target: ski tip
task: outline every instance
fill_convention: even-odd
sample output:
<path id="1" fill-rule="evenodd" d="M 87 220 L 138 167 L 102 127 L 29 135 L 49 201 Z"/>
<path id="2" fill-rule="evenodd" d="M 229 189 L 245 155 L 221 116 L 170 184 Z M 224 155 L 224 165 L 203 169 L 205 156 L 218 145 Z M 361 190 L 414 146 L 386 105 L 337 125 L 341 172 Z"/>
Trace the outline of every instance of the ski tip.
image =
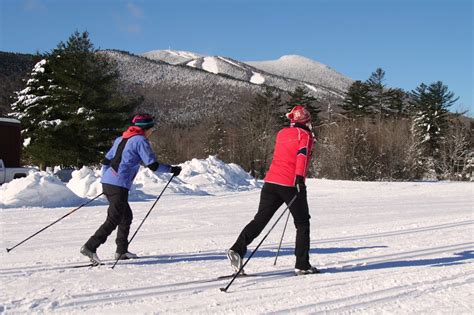
<path id="1" fill-rule="evenodd" d="M 7 253 L 8 253 L 13 249 L 8 248 L 6 248 Z"/>
<path id="2" fill-rule="evenodd" d="M 223 292 L 227 292 L 227 289 L 225 288 L 220 288 L 220 291 Z"/>

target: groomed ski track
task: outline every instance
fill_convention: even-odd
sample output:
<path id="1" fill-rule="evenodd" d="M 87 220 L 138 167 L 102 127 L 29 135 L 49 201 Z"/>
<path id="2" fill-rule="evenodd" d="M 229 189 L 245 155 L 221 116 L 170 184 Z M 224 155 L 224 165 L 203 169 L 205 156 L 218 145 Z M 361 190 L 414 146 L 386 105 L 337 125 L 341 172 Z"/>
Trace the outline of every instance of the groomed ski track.
<path id="1" fill-rule="evenodd" d="M 91 268 L 71 268 L 88 262 L 79 253 L 79 247 L 101 222 L 106 206 L 89 207 L 69 220 L 9 253 L 0 253 L 0 313 L 128 313 L 317 313 L 321 312 L 378 314 L 382 312 L 395 313 L 473 313 L 474 290 L 474 232 L 472 183 L 363 183 L 311 180 L 308 187 L 312 218 L 311 261 L 324 273 L 297 277 L 293 276 L 293 251 L 294 227 L 289 224 L 277 266 L 272 266 L 283 224 L 278 225 L 245 269 L 253 277 L 237 278 L 226 294 L 218 290 L 231 280 L 216 278 L 231 272 L 224 254 L 244 225 L 254 216 L 260 191 L 194 197 L 165 194 L 134 242 L 131 249 L 141 255 L 142 259 L 122 261 L 113 269 L 114 236 L 97 252 L 107 265 Z M 7 247 L 27 234 L 64 213 L 69 209 L 1 209 L 0 214 L 2 233 L 1 246 Z M 135 216 L 132 232 L 148 209 L 150 202 L 131 203 Z M 31 220 L 33 214 L 42 216 L 36 220 Z"/>

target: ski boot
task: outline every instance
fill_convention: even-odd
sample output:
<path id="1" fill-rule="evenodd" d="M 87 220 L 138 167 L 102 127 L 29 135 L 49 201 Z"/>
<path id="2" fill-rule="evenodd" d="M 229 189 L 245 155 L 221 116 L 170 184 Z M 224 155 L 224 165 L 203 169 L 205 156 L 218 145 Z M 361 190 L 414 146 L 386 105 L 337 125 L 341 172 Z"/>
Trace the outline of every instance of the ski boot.
<path id="1" fill-rule="evenodd" d="M 80 252 L 82 254 L 88 257 L 94 266 L 95 264 L 96 266 L 101 264 L 101 261 L 95 252 L 93 252 L 84 245 L 84 246 L 81 247 Z"/>
<path id="2" fill-rule="evenodd" d="M 229 259 L 231 266 L 235 273 L 239 272 L 242 266 L 242 259 L 238 253 L 232 250 L 228 250 L 227 253 L 227 258 Z M 245 273 L 243 269 L 242 268 L 239 275 L 245 275 Z"/>
<path id="3" fill-rule="evenodd" d="M 127 251 L 126 253 L 121 254 L 116 252 L 115 255 L 115 259 L 118 260 L 122 260 L 135 259 L 139 257 L 135 254 Z"/>
<path id="4" fill-rule="evenodd" d="M 321 272 L 317 269 L 317 268 L 312 266 L 313 267 L 311 267 L 307 269 L 299 269 L 295 268 L 295 274 L 296 276 L 312 274 L 317 274 Z"/>

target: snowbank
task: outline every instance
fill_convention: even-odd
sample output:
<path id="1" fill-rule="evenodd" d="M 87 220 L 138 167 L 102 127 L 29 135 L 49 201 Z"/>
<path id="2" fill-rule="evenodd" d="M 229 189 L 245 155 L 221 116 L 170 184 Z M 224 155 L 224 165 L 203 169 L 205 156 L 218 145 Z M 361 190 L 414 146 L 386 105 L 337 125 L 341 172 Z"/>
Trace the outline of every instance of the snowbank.
<path id="1" fill-rule="evenodd" d="M 78 205 L 85 200 L 79 197 L 69 189 L 56 177 L 45 172 L 31 172 L 27 177 L 14 180 L 7 184 L 0 186 L 0 208 L 15 207 L 66 207 Z"/>
<path id="2" fill-rule="evenodd" d="M 71 173 L 72 177 L 67 184 L 62 183 L 56 176 L 43 172 L 31 173 L 28 177 L 15 180 L 0 187 L 0 208 L 21 207 L 62 207 L 78 205 L 87 199 L 91 199 L 102 193 L 102 187 L 100 183 L 101 171 L 84 167 Z M 204 160 L 194 159 L 182 164 L 183 170 L 179 177 L 175 178 L 168 187 L 168 192 L 179 194 L 194 195 L 206 195 L 223 192 L 251 190 L 259 186 L 258 182 L 249 175 L 239 166 L 235 164 L 227 164 L 212 156 Z M 141 201 L 156 198 L 170 178 L 170 174 L 156 174 L 150 170 L 142 167 L 139 171 L 130 192 L 129 201 Z M 99 202 L 106 203 L 106 197 L 100 197 Z"/>
<path id="3" fill-rule="evenodd" d="M 72 177 L 70 181 L 66 185 L 69 189 L 77 195 L 81 197 L 88 198 L 93 198 L 102 192 L 102 188 L 100 182 L 100 170 L 94 170 L 84 167 L 82 169 L 72 172 Z"/>
<path id="4" fill-rule="evenodd" d="M 239 166 L 233 163 L 227 164 L 218 159 L 214 156 L 210 156 L 205 160 L 193 159 L 182 164 L 181 165 L 183 169 L 180 176 L 185 182 L 196 186 L 208 192 L 215 192 L 224 190 L 231 191 L 240 191 L 253 189 L 258 187 L 258 182 L 247 173 Z"/>

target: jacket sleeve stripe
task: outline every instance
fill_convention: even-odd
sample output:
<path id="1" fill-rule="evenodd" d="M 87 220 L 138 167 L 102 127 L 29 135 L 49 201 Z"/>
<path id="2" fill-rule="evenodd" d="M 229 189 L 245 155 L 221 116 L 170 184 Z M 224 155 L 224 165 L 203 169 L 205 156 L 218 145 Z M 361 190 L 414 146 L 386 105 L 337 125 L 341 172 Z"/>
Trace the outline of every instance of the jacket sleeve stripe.
<path id="1" fill-rule="evenodd" d="M 302 154 L 306 156 L 307 156 L 307 149 L 308 148 L 304 147 L 302 148 L 298 151 L 297 155 Z"/>

